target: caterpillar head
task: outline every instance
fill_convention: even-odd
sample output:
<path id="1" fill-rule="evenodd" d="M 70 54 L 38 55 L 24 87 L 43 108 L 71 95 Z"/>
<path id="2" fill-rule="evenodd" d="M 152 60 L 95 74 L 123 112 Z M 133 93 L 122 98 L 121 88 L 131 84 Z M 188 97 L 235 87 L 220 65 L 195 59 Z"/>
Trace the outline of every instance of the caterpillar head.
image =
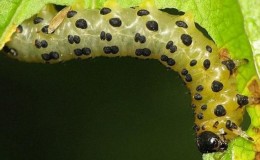
<path id="1" fill-rule="evenodd" d="M 214 152 L 223 151 L 227 149 L 228 145 L 227 141 L 221 138 L 217 135 L 214 133 L 210 131 L 204 131 L 197 136 L 196 140 L 197 146 L 200 151 L 200 152 L 205 153 L 210 153 Z"/>

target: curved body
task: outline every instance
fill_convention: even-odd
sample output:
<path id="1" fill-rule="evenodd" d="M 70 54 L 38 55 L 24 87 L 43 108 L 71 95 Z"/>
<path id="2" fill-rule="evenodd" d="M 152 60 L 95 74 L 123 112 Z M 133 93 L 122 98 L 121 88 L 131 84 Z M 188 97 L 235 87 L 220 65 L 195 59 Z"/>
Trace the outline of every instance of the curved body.
<path id="1" fill-rule="evenodd" d="M 57 12 L 44 12 L 29 19 L 19 26 L 17 33 L 14 34 L 11 41 L 6 44 L 5 51 L 14 58 L 22 61 L 31 62 L 53 63 L 65 61 L 78 58 L 82 59 L 101 56 L 113 57 L 118 56 L 128 56 L 146 59 L 158 59 L 161 63 L 179 73 L 185 83 L 190 90 L 192 101 L 192 107 L 194 110 L 195 124 L 194 128 L 196 132 L 197 140 L 197 144 L 201 152 L 209 152 L 222 151 L 227 148 L 227 143 L 235 137 L 239 135 L 243 136 L 244 132 L 239 127 L 242 121 L 244 111 L 244 107 L 248 102 L 248 98 L 239 94 L 236 89 L 236 81 L 234 72 L 235 64 L 232 60 L 228 60 L 224 61 L 220 59 L 219 50 L 212 40 L 207 39 L 196 27 L 193 20 L 190 15 L 176 16 L 160 11 L 151 5 L 132 8 L 121 8 L 115 5 L 113 6 L 106 6 L 101 9 L 71 10 L 67 13 L 53 33 L 48 33 L 48 26 Z"/>

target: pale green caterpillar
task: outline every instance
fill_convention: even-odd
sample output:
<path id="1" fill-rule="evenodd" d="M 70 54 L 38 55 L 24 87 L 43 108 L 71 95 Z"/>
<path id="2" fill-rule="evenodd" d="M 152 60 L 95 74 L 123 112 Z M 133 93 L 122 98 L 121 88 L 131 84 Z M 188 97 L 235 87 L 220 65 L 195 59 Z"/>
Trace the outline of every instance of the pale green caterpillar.
<path id="1" fill-rule="evenodd" d="M 63 10 L 58 14 L 53 8 L 45 8 L 45 11 L 27 20 L 17 27 L 17 31 L 3 49 L 9 56 L 22 61 L 31 62 L 52 63 L 61 62 L 73 59 L 83 59 L 100 56 L 114 57 L 119 56 L 127 56 L 136 57 L 144 59 L 157 59 L 166 66 L 178 72 L 190 90 L 192 97 L 192 106 L 194 110 L 195 118 L 195 122 L 196 140 L 199 150 L 204 153 L 227 150 L 228 142 L 237 136 L 241 136 L 251 140 L 240 128 L 246 104 L 250 103 L 249 98 L 238 93 L 236 87 L 235 71 L 237 63 L 229 58 L 224 60 L 220 58 L 220 50 L 216 46 L 213 41 L 206 38 L 196 27 L 191 15 L 187 14 L 180 16 L 171 15 L 161 11 L 156 8 L 151 0 L 147 0 L 138 7 L 126 8 L 122 8 L 114 3 L 107 3 L 103 8 L 98 9 L 73 10 L 68 7 Z"/>

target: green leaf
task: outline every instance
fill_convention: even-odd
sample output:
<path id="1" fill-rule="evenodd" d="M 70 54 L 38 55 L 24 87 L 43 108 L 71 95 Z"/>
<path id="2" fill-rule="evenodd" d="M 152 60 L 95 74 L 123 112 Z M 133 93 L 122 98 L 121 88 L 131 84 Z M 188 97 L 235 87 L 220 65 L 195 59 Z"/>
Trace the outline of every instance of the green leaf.
<path id="1" fill-rule="evenodd" d="M 257 72 L 258 70 L 258 77 L 256 76 L 257 81 L 255 81 L 258 86 L 255 87 L 259 90 L 259 79 L 257 78 L 259 77 L 260 61 L 260 35 L 259 31 L 260 25 L 260 12 L 258 8 L 260 7 L 260 2 L 257 0 L 253 0 L 245 2 L 246 1 L 240 0 L 240 4 L 244 18 L 245 29 L 250 42 L 252 47 L 252 52 Z M 249 115 L 251 118 L 251 123 L 249 128 L 247 132 L 255 139 L 255 151 L 258 152 L 260 151 L 260 143 L 258 140 L 260 137 L 259 131 L 260 125 L 260 104 L 248 107 L 247 106 L 247 111 Z M 247 88 L 244 92 L 250 92 Z"/>
<path id="2" fill-rule="evenodd" d="M 240 0 L 240 4 L 234 0 L 226 0 L 222 1 L 218 0 L 209 0 L 202 2 L 199 0 L 186 0 L 185 3 L 181 0 L 156 0 L 155 3 L 158 8 L 176 8 L 182 11 L 192 13 L 194 16 L 194 20 L 206 29 L 214 40 L 219 48 L 227 48 L 231 58 L 239 60 L 245 58 L 249 60 L 248 64 L 239 67 L 237 78 L 239 83 L 238 88 L 239 92 L 249 93 L 245 89 L 247 84 L 256 74 L 256 72 L 250 44 L 247 37 L 249 37 L 253 46 L 255 56 L 254 57 L 257 63 L 258 69 L 260 66 L 260 56 L 258 55 L 259 51 L 259 34 L 255 34 L 259 29 L 260 23 L 259 12 L 255 9 L 260 8 L 260 4 L 257 0 L 247 1 Z M 35 14 L 47 3 L 53 3 L 63 5 L 70 5 L 74 3 L 74 0 L 29 0 L 25 1 L 19 0 L 0 0 L 0 19 L 1 17 L 0 26 L 0 49 L 8 39 L 18 24 Z M 227 152 L 221 153 L 207 154 L 203 155 L 203 159 L 239 160 L 250 159 L 254 159 L 255 153 L 253 149 L 253 145 L 249 142 L 241 138 L 237 138 L 230 144 Z M 249 133 L 257 136 L 253 129 L 256 127 L 260 129 L 260 123 L 259 119 L 260 111 L 252 107 L 248 109 L 248 110 L 252 120 L 252 125 L 250 126 Z M 105 0 L 85 0 L 84 8 L 100 8 L 104 4 Z M 136 6 L 142 2 L 142 0 L 116 0 L 123 7 L 127 7 Z M 245 16 L 245 21 L 241 11 L 241 5 Z M 244 22 L 245 22 L 247 34 L 244 29 Z M 78 3 L 80 0 L 76 0 Z"/>
<path id="3" fill-rule="evenodd" d="M 260 64 L 259 58 L 260 54 L 260 36 L 259 32 L 260 24 L 260 12 L 258 8 L 260 7 L 260 1 L 254 0 L 248 1 L 248 2 L 241 0 L 240 0 L 240 4 L 244 17 L 245 28 L 249 39 L 252 46 L 254 58 L 255 58 L 256 62 L 257 69 L 259 70 Z"/>

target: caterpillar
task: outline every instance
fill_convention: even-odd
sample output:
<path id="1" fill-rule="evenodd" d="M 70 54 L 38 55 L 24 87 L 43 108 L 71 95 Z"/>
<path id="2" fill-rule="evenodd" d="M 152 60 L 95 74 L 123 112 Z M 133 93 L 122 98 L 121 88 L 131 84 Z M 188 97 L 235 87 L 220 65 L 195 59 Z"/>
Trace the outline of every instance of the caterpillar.
<path id="1" fill-rule="evenodd" d="M 199 150 L 203 153 L 208 153 L 221 151 L 225 151 L 228 147 L 228 143 L 237 136 L 253 141 L 240 127 L 245 110 L 245 106 L 251 103 L 250 98 L 237 92 L 236 71 L 242 60 L 233 60 L 229 58 L 224 59 L 220 57 L 221 51 L 214 42 L 203 35 L 203 33 L 196 28 L 192 15 L 188 14 L 180 15 L 172 15 L 161 11 L 156 8 L 152 0 L 147 0 L 139 6 L 128 8 L 122 8 L 111 0 L 99 9 L 83 9 L 78 10 L 68 7 L 58 13 L 52 6 L 47 6 L 45 10 L 25 21 L 17 27 L 17 31 L 12 36 L 11 41 L 7 43 L 3 49 L 5 53 L 13 58 L 23 61 L 29 62 L 52 63 L 62 62 L 73 59 L 81 59 L 92 58 L 100 56 L 114 57 L 119 56 L 129 56 L 144 59 L 158 59 L 162 64 L 178 73 L 190 91 L 195 121 L 194 129 L 196 133 L 196 144 Z"/>

